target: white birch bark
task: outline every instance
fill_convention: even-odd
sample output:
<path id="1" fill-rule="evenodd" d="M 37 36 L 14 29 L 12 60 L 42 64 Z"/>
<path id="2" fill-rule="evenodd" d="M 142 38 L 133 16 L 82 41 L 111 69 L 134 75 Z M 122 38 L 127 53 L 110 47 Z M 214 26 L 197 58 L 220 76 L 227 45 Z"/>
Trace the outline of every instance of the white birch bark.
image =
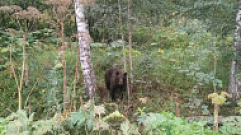
<path id="1" fill-rule="evenodd" d="M 241 87 L 241 81 L 240 77 L 236 78 L 235 74 L 238 72 L 240 72 L 240 63 L 236 60 L 238 59 L 236 58 L 241 56 L 241 0 L 239 0 L 238 7 L 238 12 L 236 18 L 236 26 L 235 39 L 233 48 L 234 58 L 235 58 L 232 62 L 231 69 L 230 82 L 228 90 L 229 95 L 230 94 L 232 94 L 232 100 L 235 101 L 240 97 Z"/>
<path id="2" fill-rule="evenodd" d="M 91 37 L 90 37 L 87 24 L 85 19 L 84 10 L 84 4 L 82 4 L 81 0 L 75 0 L 75 9 L 77 28 L 77 32 L 80 49 L 80 60 L 82 72 L 84 79 L 85 87 L 85 91 L 88 95 L 90 99 L 94 97 L 95 96 L 96 84 L 96 78 L 94 72 L 92 61 L 91 59 L 90 46 Z"/>

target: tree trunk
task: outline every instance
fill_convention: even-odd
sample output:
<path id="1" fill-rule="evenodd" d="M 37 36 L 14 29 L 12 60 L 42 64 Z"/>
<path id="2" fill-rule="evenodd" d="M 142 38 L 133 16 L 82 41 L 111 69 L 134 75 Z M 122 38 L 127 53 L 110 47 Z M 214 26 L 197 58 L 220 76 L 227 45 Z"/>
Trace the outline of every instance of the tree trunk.
<path id="1" fill-rule="evenodd" d="M 235 101 L 240 97 L 241 84 L 241 80 L 238 76 L 238 78 L 236 78 L 235 73 L 240 72 L 240 65 L 241 63 L 236 58 L 241 56 L 241 0 L 240 0 L 238 4 L 238 12 L 236 18 L 236 26 L 235 39 L 233 48 L 234 56 L 235 59 L 233 59 L 231 67 L 230 84 L 229 83 L 228 93 L 231 94 L 232 94 L 232 100 Z"/>
<path id="2" fill-rule="evenodd" d="M 84 5 L 80 3 L 82 1 L 78 0 L 75 0 L 75 11 L 76 15 L 77 31 L 80 49 L 80 59 L 81 67 L 84 79 L 85 87 L 85 91 L 87 95 L 88 95 L 91 100 L 92 97 L 93 99 L 95 95 L 96 85 L 96 78 L 94 72 L 93 66 L 91 58 L 90 48 L 90 44 L 91 38 L 87 27 L 87 23 L 85 21 L 84 9 Z"/>

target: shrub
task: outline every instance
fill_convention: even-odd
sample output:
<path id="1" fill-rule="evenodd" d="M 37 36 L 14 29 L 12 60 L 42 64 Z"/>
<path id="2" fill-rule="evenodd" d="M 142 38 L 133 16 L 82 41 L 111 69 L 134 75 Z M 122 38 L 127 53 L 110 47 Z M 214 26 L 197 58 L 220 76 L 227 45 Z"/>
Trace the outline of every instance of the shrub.
<path id="1" fill-rule="evenodd" d="M 184 119 L 179 117 L 175 117 L 172 113 L 164 112 L 162 113 L 149 113 L 146 115 L 140 116 L 138 119 L 139 124 L 141 124 L 141 123 L 145 125 L 144 133 L 148 134 L 149 135 L 154 135 L 158 134 L 165 135 L 202 135 L 216 135 L 219 133 L 214 132 L 209 128 L 204 128 L 204 127 L 206 124 L 206 122 L 204 121 L 189 123 L 185 120 Z"/>

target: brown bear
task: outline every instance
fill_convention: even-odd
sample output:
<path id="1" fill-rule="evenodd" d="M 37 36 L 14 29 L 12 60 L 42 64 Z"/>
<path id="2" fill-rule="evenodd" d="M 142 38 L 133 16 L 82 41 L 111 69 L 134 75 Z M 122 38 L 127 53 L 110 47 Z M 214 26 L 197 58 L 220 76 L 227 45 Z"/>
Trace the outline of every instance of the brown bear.
<path id="1" fill-rule="evenodd" d="M 123 92 L 124 92 L 126 88 L 127 78 L 127 73 L 125 73 L 123 74 L 120 70 L 116 69 L 111 69 L 107 71 L 105 75 L 105 80 L 106 86 L 109 91 L 112 101 L 115 102 L 116 98 L 115 99 L 116 94 L 121 95 L 123 99 Z"/>

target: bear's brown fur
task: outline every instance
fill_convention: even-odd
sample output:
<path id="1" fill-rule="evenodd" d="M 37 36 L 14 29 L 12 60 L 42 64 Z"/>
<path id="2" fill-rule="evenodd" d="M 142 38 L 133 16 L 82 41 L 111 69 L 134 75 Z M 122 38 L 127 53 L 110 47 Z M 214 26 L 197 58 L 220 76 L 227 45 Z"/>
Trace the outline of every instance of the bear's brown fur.
<path id="1" fill-rule="evenodd" d="M 123 98 L 123 92 L 124 92 L 126 88 L 127 78 L 127 73 L 125 73 L 123 74 L 120 70 L 116 69 L 111 69 L 107 71 L 105 75 L 105 80 L 106 86 L 109 91 L 112 101 L 115 102 L 116 98 L 116 94 L 121 95 Z"/>

